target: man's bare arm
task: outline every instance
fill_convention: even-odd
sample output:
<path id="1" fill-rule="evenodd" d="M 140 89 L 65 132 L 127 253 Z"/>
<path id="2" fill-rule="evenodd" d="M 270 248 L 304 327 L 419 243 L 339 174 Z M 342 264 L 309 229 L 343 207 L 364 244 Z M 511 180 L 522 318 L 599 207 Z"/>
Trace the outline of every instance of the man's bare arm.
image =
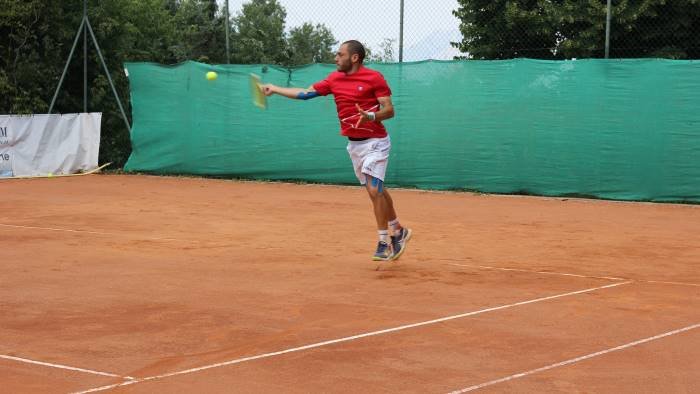
<path id="1" fill-rule="evenodd" d="M 274 94 L 277 94 L 288 98 L 306 100 L 314 98 L 318 96 L 318 93 L 314 90 L 313 85 L 306 89 L 290 87 L 289 88 L 276 86 L 277 85 L 267 84 L 263 86 L 263 91 L 266 96 L 270 96 Z"/>
<path id="2" fill-rule="evenodd" d="M 357 128 L 362 123 L 369 121 L 374 121 L 379 122 L 388 119 L 392 118 L 395 114 L 393 104 L 390 96 L 384 96 L 377 99 L 380 105 L 379 110 L 375 112 L 367 111 L 361 109 L 357 103 L 356 107 L 360 116 L 355 127 Z"/>

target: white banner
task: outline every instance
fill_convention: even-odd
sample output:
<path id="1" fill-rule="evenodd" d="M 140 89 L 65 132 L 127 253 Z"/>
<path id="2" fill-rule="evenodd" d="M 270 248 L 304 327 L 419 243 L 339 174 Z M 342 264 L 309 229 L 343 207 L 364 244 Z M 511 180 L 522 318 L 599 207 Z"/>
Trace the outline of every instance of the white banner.
<path id="1" fill-rule="evenodd" d="M 25 115 L 0 115 L 0 177 L 37 176 L 52 174 L 57 175 L 91 171 L 97 167 L 100 141 L 101 113 L 81 113 L 79 114 Z"/>

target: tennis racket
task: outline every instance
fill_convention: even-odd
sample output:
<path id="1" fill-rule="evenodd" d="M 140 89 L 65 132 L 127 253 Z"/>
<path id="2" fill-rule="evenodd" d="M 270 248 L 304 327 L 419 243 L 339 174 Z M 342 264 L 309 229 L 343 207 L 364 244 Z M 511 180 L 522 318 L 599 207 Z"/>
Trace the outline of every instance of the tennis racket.
<path id="1" fill-rule="evenodd" d="M 347 124 L 358 130 L 362 130 L 373 131 L 372 129 L 363 127 L 355 127 L 355 126 L 361 115 L 362 114 L 358 113 L 355 114 L 341 119 L 341 123 Z M 366 111 L 375 111 L 379 109 L 380 106 L 381 105 L 377 104 L 365 110 Z"/>
<path id="2" fill-rule="evenodd" d="M 250 76 L 250 86 L 252 101 L 254 105 L 262 109 L 266 109 L 267 105 L 267 101 L 262 86 L 260 77 L 258 75 L 251 73 Z"/>

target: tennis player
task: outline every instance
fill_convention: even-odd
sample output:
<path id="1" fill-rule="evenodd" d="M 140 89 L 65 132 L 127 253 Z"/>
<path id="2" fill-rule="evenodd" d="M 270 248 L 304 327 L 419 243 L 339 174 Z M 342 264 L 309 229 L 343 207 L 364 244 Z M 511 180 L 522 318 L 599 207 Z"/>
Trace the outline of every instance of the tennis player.
<path id="1" fill-rule="evenodd" d="M 405 250 L 406 245 L 412 234 L 411 229 L 402 227 L 396 214 L 392 199 L 384 184 L 391 144 L 390 137 L 381 121 L 394 117 L 394 110 L 391 98 L 391 91 L 383 76 L 378 72 L 365 67 L 363 63 L 366 53 L 364 46 L 359 41 L 351 40 L 343 43 L 339 48 L 335 58 L 337 71 L 306 89 L 281 87 L 270 84 L 263 85 L 263 90 L 266 96 L 277 94 L 288 98 L 306 100 L 330 94 L 334 96 L 341 127 L 341 134 L 349 139 L 347 149 L 354 167 L 355 173 L 360 183 L 365 186 L 373 205 L 378 231 L 379 241 L 373 257 L 375 261 L 397 260 Z"/>

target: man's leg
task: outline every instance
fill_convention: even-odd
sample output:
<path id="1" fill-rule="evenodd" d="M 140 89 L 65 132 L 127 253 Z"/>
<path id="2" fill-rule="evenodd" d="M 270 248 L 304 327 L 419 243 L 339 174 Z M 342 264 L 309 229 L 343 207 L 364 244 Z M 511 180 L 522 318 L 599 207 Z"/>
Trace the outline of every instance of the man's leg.
<path id="1" fill-rule="evenodd" d="M 412 235 L 412 230 L 409 228 L 404 228 L 400 223 L 393 205 L 393 201 L 387 189 L 384 189 L 381 194 L 384 198 L 384 201 L 379 203 L 385 206 L 383 211 L 386 216 L 392 247 L 392 260 L 397 259 L 402 255 L 406 248 L 406 244 Z M 378 224 L 380 219 L 375 212 Z"/>
<path id="2" fill-rule="evenodd" d="M 390 245 L 390 237 L 388 233 L 388 221 L 390 205 L 385 196 L 385 191 L 383 187 L 383 181 L 366 174 L 366 179 L 365 186 L 373 206 L 379 237 L 379 241 L 377 249 L 372 259 L 381 261 L 390 260 L 393 256 L 393 251 Z"/>
<path id="3" fill-rule="evenodd" d="M 404 228 L 399 221 L 399 218 L 396 214 L 396 210 L 394 210 L 394 201 L 392 200 L 388 190 L 384 189 L 384 195 L 388 208 L 387 210 L 389 223 L 389 234 L 391 234 L 391 242 L 394 252 L 394 259 L 398 259 L 405 248 L 407 242 L 411 237 L 412 232 L 410 228 Z"/>
<path id="4" fill-rule="evenodd" d="M 377 252 L 373 258 L 376 260 L 398 259 L 405 250 L 407 241 L 411 238 L 412 230 L 407 228 L 403 228 L 398 221 L 396 212 L 393 205 L 393 201 L 388 191 L 383 186 L 383 181 L 366 174 L 366 181 L 365 185 L 373 205 L 378 230 L 380 237 L 380 241 Z M 386 236 L 390 230 L 391 232 L 389 237 L 391 245 L 391 253 L 379 253 L 385 251 L 382 242 L 388 243 Z"/>
<path id="5" fill-rule="evenodd" d="M 393 201 L 387 189 L 384 189 L 383 193 L 386 201 L 387 207 L 387 219 L 388 223 L 396 221 L 397 217 L 393 204 Z M 401 229 L 400 225 L 397 221 L 395 228 L 389 228 L 393 231 L 397 231 Z M 393 227 L 390 224 L 389 227 Z"/>
<path id="6" fill-rule="evenodd" d="M 378 230 L 387 230 L 390 213 L 393 209 L 393 202 L 389 199 L 386 198 L 386 191 L 384 190 L 382 181 L 369 175 L 366 175 L 366 181 L 365 186 L 373 206 Z"/>

